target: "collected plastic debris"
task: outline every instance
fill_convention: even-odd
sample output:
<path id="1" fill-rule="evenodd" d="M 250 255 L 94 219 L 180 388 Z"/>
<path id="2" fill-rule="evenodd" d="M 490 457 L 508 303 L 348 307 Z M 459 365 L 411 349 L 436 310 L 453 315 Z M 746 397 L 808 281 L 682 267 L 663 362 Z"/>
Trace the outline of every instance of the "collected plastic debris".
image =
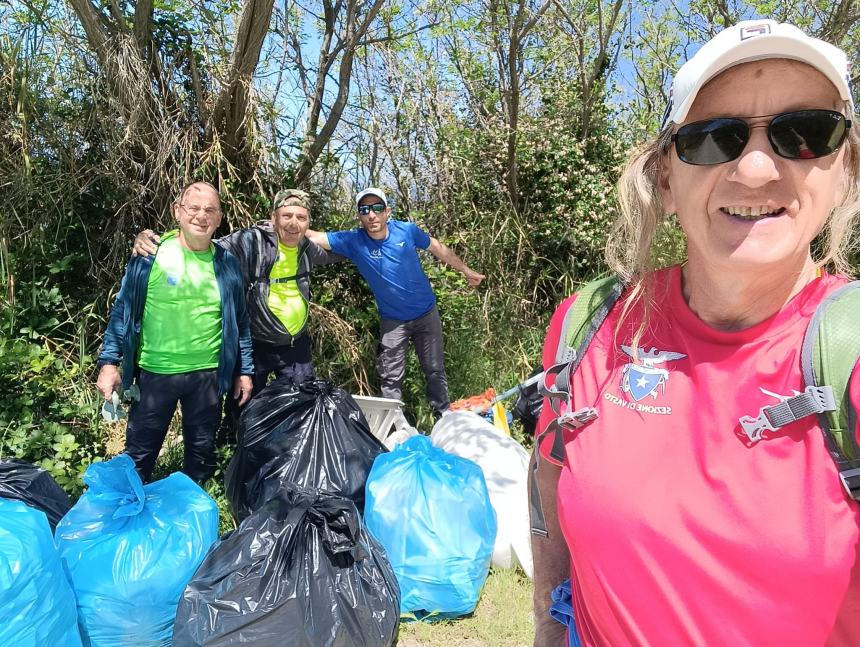
<path id="1" fill-rule="evenodd" d="M 50 525 L 52 532 L 58 522 L 72 506 L 71 502 L 64 490 L 60 487 L 49 473 L 40 467 L 19 459 L 5 459 L 0 461 L 0 498 L 21 501 L 32 507 L 44 512 Z"/>
<path id="2" fill-rule="evenodd" d="M 472 412 L 484 417 L 501 432 L 510 436 L 510 424 L 514 418 L 506 410 L 493 388 L 488 388 L 482 393 L 455 401 L 450 404 L 450 412 Z"/>
<path id="3" fill-rule="evenodd" d="M 514 420 L 518 420 L 522 424 L 525 437 L 533 437 L 543 404 L 543 397 L 539 389 L 539 381 L 543 376 L 543 366 L 539 366 L 530 373 L 527 383 L 531 382 L 535 377 L 539 379 L 519 390 L 517 399 L 511 412 Z"/>
<path id="4" fill-rule="evenodd" d="M 56 543 L 70 574 L 77 601 L 79 622 L 84 643 L 97 647 L 132 645 L 136 647 L 170 647 L 177 604 L 184 589 L 218 535 L 218 513 L 216 503 L 186 475 L 177 473 L 144 486 L 129 456 L 122 454 L 109 461 L 90 465 L 83 477 L 88 489 L 56 527 Z"/>
<path id="5" fill-rule="evenodd" d="M 12 647 L 81 647 L 74 594 L 63 570 L 45 513 L 18 501 L 0 499 L 0 645 Z"/>
<path id="6" fill-rule="evenodd" d="M 418 430 L 414 427 L 410 425 L 406 425 L 394 431 L 385 438 L 384 443 L 385 447 L 390 451 L 392 451 L 400 444 L 404 442 L 408 439 L 419 434 Z"/>
<path id="7" fill-rule="evenodd" d="M 399 624 L 399 592 L 395 576 L 380 544 L 366 531 L 354 503 L 346 498 L 285 483 L 277 495 L 244 520 L 237 530 L 225 536 L 211 550 L 185 591 L 176 616 L 174 647 L 206 646 L 210 647 L 287 645 L 291 647 L 387 647 L 395 642 Z"/>
<path id="8" fill-rule="evenodd" d="M 475 608 L 488 573 L 496 532 L 496 520 L 480 467 L 473 462 L 450 454 L 434 446 L 426 436 L 414 436 L 398 446 L 395 450 L 378 458 L 368 478 L 365 517 L 367 528 L 384 546 L 400 585 L 402 614 L 419 619 L 436 619 L 456 617 L 471 613 Z"/>
<path id="9" fill-rule="evenodd" d="M 518 563 L 530 578 L 533 569 L 530 539 L 530 526 L 528 500 L 528 472 L 529 456 L 525 449 L 513 438 L 500 432 L 494 425 L 476 414 L 460 411 L 444 416 L 436 422 L 430 437 L 434 445 L 450 453 L 473 461 L 481 467 L 496 516 L 498 530 L 493 551 L 492 564 L 502 568 L 510 568 Z"/>
<path id="10" fill-rule="evenodd" d="M 296 386 L 286 380 L 277 380 L 269 385 L 248 404 L 241 417 L 237 450 L 227 469 L 226 488 L 232 511 L 237 520 L 242 520 L 276 494 L 283 483 L 295 483 L 303 487 L 316 488 L 339 494 L 353 500 L 361 512 L 364 505 L 364 486 L 375 457 L 388 450 L 370 432 L 363 415 L 348 393 L 323 380 L 310 380 Z"/>

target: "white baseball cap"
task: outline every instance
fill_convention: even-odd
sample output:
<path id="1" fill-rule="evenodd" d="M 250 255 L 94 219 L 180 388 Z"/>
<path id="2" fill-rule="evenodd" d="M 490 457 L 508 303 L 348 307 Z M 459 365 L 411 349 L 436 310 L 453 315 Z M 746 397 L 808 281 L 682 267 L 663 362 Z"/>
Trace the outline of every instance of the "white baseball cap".
<path id="1" fill-rule="evenodd" d="M 796 60 L 810 65 L 825 75 L 837 89 L 841 98 L 849 103 L 852 113 L 854 108 L 849 83 L 847 56 L 843 51 L 830 43 L 811 37 L 795 26 L 770 20 L 742 21 L 722 31 L 701 47 L 697 53 L 682 66 L 674 78 L 670 94 L 669 104 L 663 119 L 663 126 L 670 122 L 679 124 L 684 121 L 700 89 L 709 81 L 725 70 L 742 63 L 764 59 L 779 58 Z"/>
<path id="2" fill-rule="evenodd" d="M 388 201 L 385 194 L 381 189 L 374 187 L 370 187 L 363 190 L 356 195 L 355 201 L 357 206 L 358 206 L 362 199 L 367 196 L 373 196 L 377 197 L 382 200 L 386 207 L 388 207 Z"/>

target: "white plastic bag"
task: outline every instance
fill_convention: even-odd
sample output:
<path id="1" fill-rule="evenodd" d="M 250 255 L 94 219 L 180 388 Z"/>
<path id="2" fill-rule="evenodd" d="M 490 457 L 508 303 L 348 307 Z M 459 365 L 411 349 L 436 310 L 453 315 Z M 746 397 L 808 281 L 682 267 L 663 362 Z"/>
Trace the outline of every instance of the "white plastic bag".
<path id="1" fill-rule="evenodd" d="M 498 529 L 492 560 L 493 565 L 504 568 L 511 568 L 518 562 L 526 574 L 532 578 L 532 563 L 527 483 L 529 456 L 525 449 L 514 439 L 503 434 L 489 422 L 474 413 L 466 412 L 454 412 L 440 418 L 431 432 L 431 439 L 434 445 L 450 453 L 476 462 L 483 470 L 490 499 L 496 513 Z"/>
<path id="2" fill-rule="evenodd" d="M 388 450 L 393 451 L 396 446 L 404 442 L 408 439 L 419 434 L 418 430 L 407 423 L 404 417 L 404 424 L 388 435 L 383 442 L 383 443 Z"/>

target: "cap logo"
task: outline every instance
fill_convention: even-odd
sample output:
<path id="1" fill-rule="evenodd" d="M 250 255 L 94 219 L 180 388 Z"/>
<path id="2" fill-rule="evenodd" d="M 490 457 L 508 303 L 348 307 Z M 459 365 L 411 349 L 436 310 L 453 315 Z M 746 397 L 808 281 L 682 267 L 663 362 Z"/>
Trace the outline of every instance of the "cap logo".
<path id="1" fill-rule="evenodd" d="M 771 33 L 771 24 L 763 23 L 740 28 L 740 40 L 743 41 L 753 37 L 769 34 Z"/>

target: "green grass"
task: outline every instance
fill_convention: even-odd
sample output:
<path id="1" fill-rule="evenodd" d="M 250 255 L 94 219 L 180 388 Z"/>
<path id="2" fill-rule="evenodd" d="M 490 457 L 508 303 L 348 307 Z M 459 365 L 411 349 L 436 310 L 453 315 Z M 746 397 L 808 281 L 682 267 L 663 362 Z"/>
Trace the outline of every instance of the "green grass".
<path id="1" fill-rule="evenodd" d="M 416 622 L 402 623 L 397 647 L 531 647 L 534 633 L 532 613 L 532 583 L 520 570 L 492 569 L 486 583 L 474 615 L 462 619 L 432 623 Z"/>

